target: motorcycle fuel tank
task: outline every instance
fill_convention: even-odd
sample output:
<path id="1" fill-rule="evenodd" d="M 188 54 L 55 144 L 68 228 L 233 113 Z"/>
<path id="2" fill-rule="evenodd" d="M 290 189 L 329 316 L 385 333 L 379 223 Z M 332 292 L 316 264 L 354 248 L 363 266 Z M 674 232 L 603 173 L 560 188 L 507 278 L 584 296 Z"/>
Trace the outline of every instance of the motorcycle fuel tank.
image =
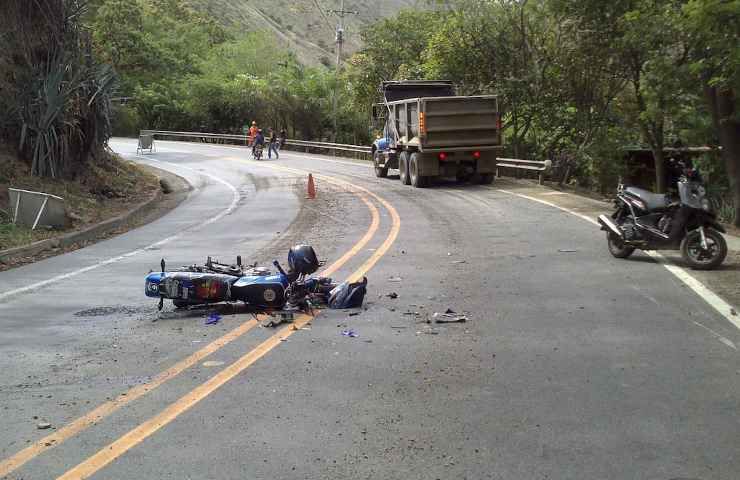
<path id="1" fill-rule="evenodd" d="M 256 307 L 277 308 L 282 308 L 285 303 L 285 291 L 289 283 L 287 277 L 281 274 L 276 275 L 260 276 L 245 276 L 240 278 L 231 285 L 231 289 L 232 299 L 242 301 L 249 305 Z"/>

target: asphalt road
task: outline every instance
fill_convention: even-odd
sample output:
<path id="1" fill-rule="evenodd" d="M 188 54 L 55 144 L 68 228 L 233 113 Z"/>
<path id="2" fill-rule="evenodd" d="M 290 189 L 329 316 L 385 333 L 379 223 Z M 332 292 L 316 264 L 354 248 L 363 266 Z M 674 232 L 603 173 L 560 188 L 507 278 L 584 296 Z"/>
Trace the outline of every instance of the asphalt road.
<path id="1" fill-rule="evenodd" d="M 160 142 L 156 154 L 134 157 L 136 142 L 121 140 L 111 143 L 115 151 L 185 177 L 195 188 L 178 208 L 151 224 L 89 247 L 0 274 L 0 479 L 118 478 L 267 479 L 319 478 L 668 479 L 737 479 L 740 468 L 740 374 L 738 329 L 647 255 L 619 261 L 608 256 L 602 232 L 576 215 L 511 194 L 516 184 L 498 183 L 489 187 L 448 183 L 419 191 L 392 179 L 376 179 L 367 164 L 288 152 L 278 160 L 250 161 L 245 148 Z M 296 330 L 259 328 L 248 314 L 224 306 L 219 325 L 204 325 L 205 310 L 156 312 L 156 302 L 143 296 L 143 276 L 164 257 L 172 266 L 240 255 L 267 265 L 275 257 L 283 262 L 290 244 L 310 242 L 339 279 L 366 274 L 370 281 L 365 307 L 359 315 L 325 310 L 313 319 L 301 319 Z M 467 323 L 436 324 L 432 314 L 449 309 L 467 314 Z M 307 172 L 316 175 L 318 199 L 304 199 Z M 347 328 L 358 333 L 356 339 L 340 335 Z"/>

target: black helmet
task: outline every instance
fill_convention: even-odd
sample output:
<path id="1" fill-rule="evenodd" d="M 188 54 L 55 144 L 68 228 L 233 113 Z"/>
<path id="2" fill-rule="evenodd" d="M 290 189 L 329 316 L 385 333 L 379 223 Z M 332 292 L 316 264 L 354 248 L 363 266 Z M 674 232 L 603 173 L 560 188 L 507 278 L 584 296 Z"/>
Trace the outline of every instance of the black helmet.
<path id="1" fill-rule="evenodd" d="M 319 266 L 319 262 L 313 248 L 308 245 L 296 245 L 289 250 L 288 259 L 288 263 L 291 271 L 296 273 L 308 275 L 315 272 Z"/>

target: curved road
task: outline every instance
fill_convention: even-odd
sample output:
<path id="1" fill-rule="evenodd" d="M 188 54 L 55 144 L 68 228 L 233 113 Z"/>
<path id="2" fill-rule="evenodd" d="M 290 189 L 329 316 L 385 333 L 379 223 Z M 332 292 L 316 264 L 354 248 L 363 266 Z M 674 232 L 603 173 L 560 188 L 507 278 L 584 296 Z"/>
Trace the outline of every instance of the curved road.
<path id="1" fill-rule="evenodd" d="M 516 194 L 517 183 L 498 182 L 491 187 L 447 184 L 419 191 L 391 179 L 376 179 L 366 163 L 283 151 L 279 160 L 252 162 L 244 148 L 158 141 L 158 153 L 137 158 L 135 141 L 117 140 L 110 146 L 125 156 L 185 177 L 195 188 L 178 208 L 151 224 L 83 249 L 0 274 L 0 478 L 272 478 L 735 479 L 740 469 L 738 329 L 665 269 L 644 255 L 623 262 L 609 257 L 601 231 L 577 216 Z M 336 279 L 368 275 L 369 291 L 361 314 L 325 310 L 315 318 L 301 318 L 295 327 L 265 329 L 238 308 L 222 307 L 223 320 L 216 326 L 204 325 L 205 310 L 156 312 L 156 302 L 143 296 L 143 276 L 164 257 L 171 266 L 203 261 L 208 254 L 226 260 L 240 254 L 248 261 L 284 260 L 289 245 L 311 242 Z M 466 323 L 436 324 L 433 313 L 449 309 L 467 314 Z M 304 200 L 307 172 L 316 176 L 318 199 Z M 340 334 L 349 328 L 358 333 L 355 339 Z M 573 199 L 549 197 L 565 205 Z"/>

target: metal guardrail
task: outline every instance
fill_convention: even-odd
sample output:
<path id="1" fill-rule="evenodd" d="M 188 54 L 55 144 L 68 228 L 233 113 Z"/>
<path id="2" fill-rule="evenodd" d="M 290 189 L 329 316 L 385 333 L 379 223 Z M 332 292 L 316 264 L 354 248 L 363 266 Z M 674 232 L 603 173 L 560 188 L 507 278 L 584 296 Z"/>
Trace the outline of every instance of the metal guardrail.
<path id="1" fill-rule="evenodd" d="M 195 139 L 198 141 L 213 140 L 219 140 L 238 141 L 245 144 L 249 138 L 249 135 L 219 134 L 200 132 L 179 132 L 173 131 L 141 130 L 140 136 L 157 136 L 161 139 L 163 137 L 188 138 Z M 338 151 L 342 151 L 371 154 L 371 147 L 336 143 L 307 141 L 292 139 L 286 139 L 285 144 L 294 147 L 304 148 L 307 150 L 314 149 Z"/>
<path id="2" fill-rule="evenodd" d="M 142 130 L 139 136 L 154 139 L 155 135 L 161 139 L 169 137 L 175 138 L 192 139 L 199 141 L 217 140 L 238 142 L 245 145 L 250 136 L 241 134 L 218 134 L 202 132 L 185 132 L 150 130 Z M 539 184 L 543 184 L 544 176 L 550 172 L 552 165 L 552 160 L 537 161 L 507 158 L 497 158 L 496 177 L 499 177 L 499 168 L 507 168 L 524 171 L 533 171 L 538 173 Z M 308 153 L 311 149 L 322 150 L 351 152 L 370 155 L 372 147 L 355 145 L 324 142 L 307 141 L 294 139 L 286 139 L 285 145 L 303 149 Z"/>
<path id="3" fill-rule="evenodd" d="M 549 173 L 552 167 L 552 161 L 548 159 L 543 161 L 526 160 L 506 158 L 497 158 L 496 171 L 496 177 L 499 177 L 499 168 L 508 168 L 527 171 L 534 171 L 538 172 L 538 181 L 541 186 L 544 180 L 544 176 Z"/>

